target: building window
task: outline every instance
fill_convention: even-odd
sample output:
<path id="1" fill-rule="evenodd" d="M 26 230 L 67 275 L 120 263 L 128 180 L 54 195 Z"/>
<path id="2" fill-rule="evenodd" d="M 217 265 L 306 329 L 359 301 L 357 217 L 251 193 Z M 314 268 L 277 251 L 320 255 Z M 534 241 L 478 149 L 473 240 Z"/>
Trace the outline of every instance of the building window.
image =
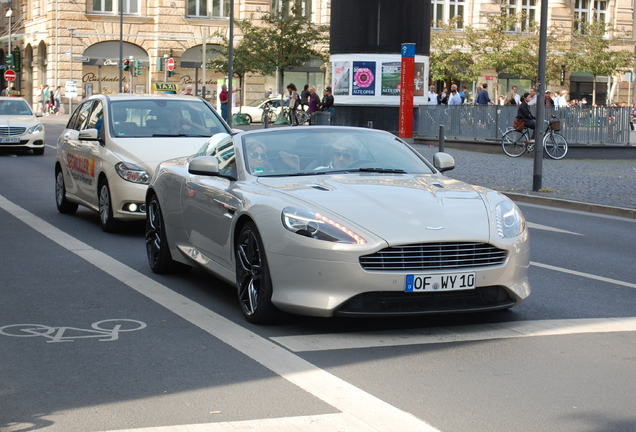
<path id="1" fill-rule="evenodd" d="M 583 32 L 585 23 L 591 23 L 596 21 L 607 22 L 607 1 L 601 0 L 575 0 L 574 17 L 574 25 L 576 30 Z"/>
<path id="2" fill-rule="evenodd" d="M 283 14 L 285 17 L 294 4 L 300 7 L 299 15 L 303 17 L 311 20 L 312 14 L 312 0 L 272 0 L 271 9 L 273 15 Z"/>
<path id="3" fill-rule="evenodd" d="M 465 0 L 431 0 L 431 24 L 432 28 L 440 28 L 451 20 L 456 17 L 464 17 Z M 456 23 L 456 28 L 463 28 L 463 22 L 459 18 Z"/>
<path id="4" fill-rule="evenodd" d="M 520 23 L 510 29 L 510 31 L 526 32 L 532 28 L 537 18 L 537 4 L 536 0 L 509 0 L 507 10 L 509 16 L 516 16 L 521 14 L 522 19 Z"/>
<path id="5" fill-rule="evenodd" d="M 216 17 L 229 17 L 230 13 L 230 0 L 188 0 L 188 16 L 208 16 L 208 11 L 211 10 L 211 16 Z"/>
<path id="6" fill-rule="evenodd" d="M 93 12 L 100 13 L 118 13 L 119 0 L 93 0 Z M 139 14 L 139 0 L 123 0 L 123 10 L 124 14 Z"/>

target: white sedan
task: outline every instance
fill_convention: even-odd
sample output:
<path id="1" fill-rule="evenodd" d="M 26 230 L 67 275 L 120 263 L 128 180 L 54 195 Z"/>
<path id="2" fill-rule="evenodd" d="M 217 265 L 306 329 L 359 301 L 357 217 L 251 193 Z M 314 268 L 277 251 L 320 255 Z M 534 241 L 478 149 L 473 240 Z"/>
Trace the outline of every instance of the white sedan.
<path id="1" fill-rule="evenodd" d="M 5 150 L 32 150 L 34 155 L 43 155 L 45 147 L 45 131 L 38 118 L 43 115 L 40 113 L 34 113 L 25 99 L 17 97 L 0 97 L 0 149 Z"/>
<path id="2" fill-rule="evenodd" d="M 266 108 L 269 116 L 269 122 L 274 123 L 282 111 L 280 106 L 285 103 L 285 100 L 280 97 L 274 97 L 257 100 L 247 105 L 239 107 L 235 107 L 232 114 L 236 114 L 240 112 L 244 114 L 249 125 L 251 122 L 262 122 L 263 108 Z"/>
<path id="3" fill-rule="evenodd" d="M 208 102 L 191 96 L 114 94 L 109 95 L 95 95 L 81 102 L 72 114 L 66 127 L 58 140 L 55 168 L 57 209 L 63 213 L 74 213 L 82 205 L 99 212 L 101 226 L 105 232 L 115 231 L 120 221 L 145 219 L 145 192 L 157 165 L 163 160 L 194 153 L 212 134 L 232 132 Z"/>

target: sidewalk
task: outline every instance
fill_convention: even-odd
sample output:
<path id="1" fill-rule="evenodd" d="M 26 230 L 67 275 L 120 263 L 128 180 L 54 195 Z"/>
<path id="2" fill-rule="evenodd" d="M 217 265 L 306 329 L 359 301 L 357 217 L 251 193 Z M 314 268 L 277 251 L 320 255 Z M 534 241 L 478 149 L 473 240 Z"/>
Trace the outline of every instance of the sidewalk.
<path id="1" fill-rule="evenodd" d="M 456 168 L 446 173 L 448 177 L 497 190 L 510 196 L 514 200 L 576 210 L 600 213 L 636 219 L 636 159 L 626 160 L 600 159 L 567 159 L 558 160 L 542 159 L 541 188 L 538 192 L 533 191 L 534 165 L 534 153 L 520 158 L 511 158 L 501 153 L 486 153 L 470 150 L 446 147 L 445 151 L 456 159 Z M 436 145 L 413 144 L 414 148 L 430 161 L 438 150 Z M 67 124 L 69 116 L 65 114 L 40 118 L 43 124 Z M 235 129 L 248 130 L 264 129 L 261 123 L 256 124 L 236 126 Z M 269 127 L 280 127 L 278 124 Z"/>

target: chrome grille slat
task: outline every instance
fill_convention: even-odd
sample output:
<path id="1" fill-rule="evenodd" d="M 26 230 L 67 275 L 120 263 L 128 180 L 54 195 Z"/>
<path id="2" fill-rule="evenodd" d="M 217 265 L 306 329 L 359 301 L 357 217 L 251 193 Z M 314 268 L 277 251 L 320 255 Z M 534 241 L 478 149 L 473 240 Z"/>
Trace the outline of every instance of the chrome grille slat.
<path id="1" fill-rule="evenodd" d="M 5 136 L 14 136 L 23 135 L 26 131 L 26 127 L 16 126 L 0 126 L 0 135 Z"/>
<path id="2" fill-rule="evenodd" d="M 473 268 L 503 264 L 508 255 L 507 251 L 499 249 L 491 245 L 483 243 L 433 243 L 429 244 L 406 245 L 386 248 L 371 255 L 360 257 L 360 264 L 365 270 L 376 271 L 402 271 L 435 270 Z"/>

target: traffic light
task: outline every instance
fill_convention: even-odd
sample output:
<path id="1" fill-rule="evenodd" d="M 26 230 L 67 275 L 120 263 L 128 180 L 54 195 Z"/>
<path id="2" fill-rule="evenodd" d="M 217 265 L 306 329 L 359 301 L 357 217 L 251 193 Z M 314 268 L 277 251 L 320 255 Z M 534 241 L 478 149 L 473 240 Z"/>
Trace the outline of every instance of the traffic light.
<path id="1" fill-rule="evenodd" d="M 137 59 L 134 60 L 134 76 L 138 76 L 142 74 L 142 61 Z"/>
<path id="2" fill-rule="evenodd" d="M 11 69 L 13 65 L 13 55 L 11 54 L 7 54 L 5 57 L 5 65 L 7 69 Z"/>
<path id="3" fill-rule="evenodd" d="M 125 71 L 129 71 L 130 69 L 131 64 L 131 60 L 127 59 L 123 61 L 123 70 Z"/>
<path id="4" fill-rule="evenodd" d="M 169 77 L 171 77 L 175 75 L 176 73 L 176 71 L 172 70 L 174 71 L 167 71 L 168 78 Z"/>

